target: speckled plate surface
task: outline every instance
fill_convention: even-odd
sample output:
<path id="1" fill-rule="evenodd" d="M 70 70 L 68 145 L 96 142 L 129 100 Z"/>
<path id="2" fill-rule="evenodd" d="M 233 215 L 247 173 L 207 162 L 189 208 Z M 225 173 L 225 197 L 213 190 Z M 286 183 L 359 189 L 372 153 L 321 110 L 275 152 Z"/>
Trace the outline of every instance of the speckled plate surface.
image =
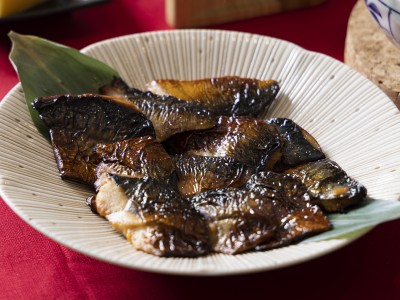
<path id="1" fill-rule="evenodd" d="M 190 79 L 227 75 L 278 80 L 282 86 L 277 100 L 265 116 L 287 117 L 291 118 L 315 136 L 328 156 L 339 163 L 350 175 L 364 184 L 372 198 L 395 200 L 400 199 L 400 113 L 388 98 L 372 83 L 342 63 L 324 55 L 308 51 L 288 42 L 268 37 L 236 32 L 205 30 L 183 30 L 146 33 L 121 37 L 94 44 L 82 51 L 113 66 L 130 85 L 143 89 L 150 80 L 163 78 Z M 29 116 L 19 83 L 0 103 L 0 181 L 1 195 L 8 205 L 22 218 L 36 229 L 63 245 L 98 259 L 131 268 L 171 274 L 222 275 L 244 273 L 274 269 L 306 261 L 343 247 L 361 234 L 349 238 L 299 244 L 270 251 L 231 256 L 216 254 L 194 259 L 182 258 L 161 258 L 135 251 L 124 238 L 113 230 L 107 221 L 92 213 L 85 203 L 85 198 L 91 195 L 91 191 L 81 185 L 60 179 L 50 144 L 38 133 Z"/>

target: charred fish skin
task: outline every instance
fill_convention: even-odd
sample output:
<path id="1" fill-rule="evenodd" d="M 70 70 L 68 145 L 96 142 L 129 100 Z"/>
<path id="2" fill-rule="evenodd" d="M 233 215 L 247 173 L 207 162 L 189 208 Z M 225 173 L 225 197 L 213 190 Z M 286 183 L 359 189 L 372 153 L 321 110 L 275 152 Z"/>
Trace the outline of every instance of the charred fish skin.
<path id="1" fill-rule="evenodd" d="M 286 173 L 294 175 L 300 178 L 314 198 L 315 203 L 325 211 L 330 213 L 337 212 L 346 212 L 349 208 L 354 207 L 363 203 L 367 195 L 367 189 L 361 184 L 347 175 L 347 173 L 334 161 L 328 159 L 324 159 L 308 163 L 286 171 Z"/>
<path id="2" fill-rule="evenodd" d="M 274 166 L 274 171 L 281 172 L 287 169 L 309 162 L 324 159 L 325 155 L 315 138 L 292 120 L 287 118 L 271 118 L 266 120 L 267 124 L 275 124 L 284 141 L 281 160 Z"/>
<path id="3" fill-rule="evenodd" d="M 95 149 L 96 153 L 102 161 L 96 167 L 96 180 L 94 184 L 96 191 L 109 179 L 108 174 L 118 174 L 138 178 L 150 177 L 156 179 L 163 180 L 174 186 L 176 185 L 176 158 L 169 155 L 161 144 L 154 137 L 149 136 L 134 138 L 107 144 L 96 144 Z"/>
<path id="4" fill-rule="evenodd" d="M 139 110 L 151 120 L 156 132 L 157 141 L 163 141 L 175 134 L 186 131 L 207 129 L 216 125 L 216 118 L 206 109 L 201 105 L 197 103 L 191 103 L 187 101 L 183 101 L 173 97 L 162 97 L 154 95 L 149 92 L 144 92 L 140 97 L 128 98 L 131 101 L 136 105 Z"/>
<path id="5" fill-rule="evenodd" d="M 160 179 L 169 177 L 176 169 L 174 160 L 164 149 L 161 143 L 151 136 L 144 136 L 146 137 L 132 138 L 108 144 L 97 144 L 95 148 L 97 154 L 103 162 L 115 163 L 119 163 L 128 167 L 141 176 L 136 177 L 148 177 Z"/>
<path id="6" fill-rule="evenodd" d="M 102 93 L 109 95 L 124 97 L 133 103 L 136 107 L 139 110 L 151 120 L 156 132 L 157 141 L 163 141 L 175 134 L 186 131 L 207 129 L 213 127 L 216 122 L 216 117 L 202 105 L 199 103 L 182 100 L 172 96 L 162 96 L 154 94 L 149 91 L 141 91 L 137 89 L 129 87 L 122 79 L 116 78 L 110 86 L 105 86 L 100 89 Z"/>
<path id="7" fill-rule="evenodd" d="M 107 218 L 116 229 L 124 234 L 136 249 L 161 256 L 195 257 L 209 253 L 209 243 L 207 225 L 202 217 L 189 202 L 180 197 L 176 190 L 172 189 L 161 181 L 151 178 L 135 178 L 111 174 L 113 186 L 123 194 L 119 199 L 108 200 L 115 203 L 104 203 L 108 208 Z M 107 196 L 107 191 L 100 190 L 96 198 L 103 198 L 103 193 Z M 122 205 L 117 204 L 122 201 Z"/>
<path id="8" fill-rule="evenodd" d="M 197 103 L 209 111 L 215 116 L 251 116 L 256 117 L 263 113 L 265 113 L 276 98 L 280 88 L 278 82 L 274 80 L 260 80 L 249 78 L 244 78 L 237 76 L 225 76 L 195 80 L 155 80 L 148 85 L 148 93 L 144 97 L 154 97 L 161 96 L 161 99 L 169 99 L 169 96 L 192 103 Z M 144 98 L 140 90 L 130 87 L 120 78 L 115 78 L 111 85 L 102 87 L 100 92 L 106 95 L 115 95 L 132 99 Z"/>
<path id="9" fill-rule="evenodd" d="M 192 132 L 182 140 L 178 150 L 175 144 L 174 150 L 179 153 L 187 153 L 192 155 L 196 155 L 220 157 L 230 157 L 252 168 L 256 171 L 271 170 L 276 163 L 281 158 L 282 141 L 275 125 L 271 124 L 267 124 L 264 120 L 251 117 L 227 117 L 223 116 L 219 118 L 216 126 L 208 130 Z"/>
<path id="10" fill-rule="evenodd" d="M 247 189 L 259 194 L 273 202 L 272 210 L 278 221 L 279 225 L 273 237 L 267 241 L 255 247 L 255 250 L 268 250 L 289 245 L 311 236 L 331 229 L 332 225 L 327 217 L 319 207 L 310 202 L 311 197 L 307 189 L 303 184 L 300 179 L 295 176 L 272 172 L 260 172 L 252 176 L 246 185 Z"/>
<path id="11" fill-rule="evenodd" d="M 216 116 L 251 116 L 256 117 L 267 111 L 272 102 L 275 100 L 280 88 L 278 82 L 274 80 L 260 80 L 249 78 L 244 78 L 237 76 L 225 76 L 195 80 L 154 80 L 148 85 L 148 89 L 154 93 L 162 95 L 170 95 L 180 99 L 197 102 L 199 102 Z"/>
<path id="12" fill-rule="evenodd" d="M 212 250 L 219 253 L 230 254 L 238 254 L 252 249 L 274 236 L 278 223 L 272 208 L 272 202 L 256 193 L 249 190 L 234 188 L 223 188 L 205 192 L 197 195 L 190 199 L 194 206 L 206 219 L 209 227 L 209 232 Z"/>
<path id="13" fill-rule="evenodd" d="M 96 166 L 100 161 L 95 154 L 94 147 L 97 143 L 106 143 L 129 138 L 149 135 L 155 136 L 154 128 L 149 120 L 133 105 L 128 100 L 91 94 L 83 94 L 78 96 L 64 95 L 38 98 L 33 102 L 33 106 L 38 112 L 45 125 L 50 128 L 53 147 L 57 163 L 61 177 L 80 181 L 92 185 L 96 179 L 95 172 Z"/>
<path id="14" fill-rule="evenodd" d="M 252 174 L 253 170 L 245 165 L 229 157 L 216 157 L 193 155 L 185 154 L 187 155 L 180 155 L 177 160 L 176 166 L 178 182 L 178 188 L 182 196 L 189 197 L 210 190 L 226 187 L 239 187 L 245 184 Z"/>

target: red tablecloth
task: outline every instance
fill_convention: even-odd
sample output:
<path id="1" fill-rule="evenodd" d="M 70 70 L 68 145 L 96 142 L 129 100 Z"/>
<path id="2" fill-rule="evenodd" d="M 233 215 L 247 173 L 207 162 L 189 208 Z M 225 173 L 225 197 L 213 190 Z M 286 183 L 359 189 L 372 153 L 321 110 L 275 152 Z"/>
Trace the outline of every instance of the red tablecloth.
<path id="1" fill-rule="evenodd" d="M 0 299 L 233 299 L 274 299 L 400 299 L 400 240 L 398 236 L 400 221 L 394 221 L 380 225 L 364 236 L 346 247 L 335 252 L 305 263 L 273 271 L 244 275 L 205 278 L 162 275 L 127 269 L 109 264 L 84 256 L 56 243 L 34 230 L 17 216 L 4 202 L 0 199 Z M 20 22 L 0 24 L 0 100 L 17 83 L 18 79 L 8 59 L 11 44 L 6 35 L 9 30 L 36 35 L 77 48 L 81 48 L 95 42 L 116 36 L 147 31 L 170 29 L 164 19 L 164 0 L 114 0 L 105 4 L 65 14 Z M 267 35 L 291 41 L 307 49 L 324 53 L 343 61 L 344 44 L 348 19 L 355 0 L 340 1 L 328 0 L 325 4 L 316 7 L 210 27 L 214 28 L 243 31 Z"/>

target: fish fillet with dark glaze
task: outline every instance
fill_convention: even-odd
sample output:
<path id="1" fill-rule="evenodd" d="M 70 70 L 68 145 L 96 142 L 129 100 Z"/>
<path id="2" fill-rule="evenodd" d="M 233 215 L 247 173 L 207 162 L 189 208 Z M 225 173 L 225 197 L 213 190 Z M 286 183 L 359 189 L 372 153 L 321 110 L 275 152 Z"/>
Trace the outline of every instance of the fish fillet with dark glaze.
<path id="1" fill-rule="evenodd" d="M 174 161 L 163 148 L 162 144 L 157 141 L 154 137 L 146 136 L 147 137 L 134 138 L 123 140 L 108 144 L 97 144 L 95 148 L 97 154 L 103 162 L 113 163 L 117 163 L 117 162 L 130 168 L 138 174 L 137 177 L 149 177 L 159 179 L 169 177 L 176 169 Z"/>
<path id="2" fill-rule="evenodd" d="M 109 143 L 130 138 L 150 135 L 154 137 L 155 133 L 151 123 L 131 102 L 122 98 L 115 98 L 91 94 L 85 94 L 76 96 L 66 95 L 37 98 L 32 105 L 38 111 L 41 118 L 50 131 L 54 152 L 61 177 L 77 180 L 92 185 L 96 179 L 95 170 L 100 160 L 93 147 L 98 143 Z"/>
<path id="3" fill-rule="evenodd" d="M 219 77 L 194 80 L 154 80 L 148 85 L 148 89 L 154 93 L 162 95 L 170 95 L 180 99 L 197 102 L 201 104 L 216 116 L 250 116 L 257 117 L 261 114 L 266 112 L 276 97 L 279 91 L 279 84 L 274 80 L 260 80 L 249 78 L 243 78 L 236 76 Z"/>
<path id="4" fill-rule="evenodd" d="M 185 154 L 179 156 L 176 163 L 177 169 L 178 188 L 182 196 L 189 197 L 213 189 L 228 187 L 239 187 L 245 184 L 252 174 L 253 169 L 229 157 L 216 157 Z"/>
<path id="5" fill-rule="evenodd" d="M 224 76 L 195 80 L 174 80 L 162 79 L 152 81 L 148 86 L 148 91 L 161 96 L 172 96 L 179 99 L 200 104 L 215 116 L 250 116 L 257 117 L 266 112 L 271 104 L 275 100 L 280 88 L 276 80 L 260 80 L 235 76 Z M 143 93 L 139 90 L 129 86 L 120 78 L 115 78 L 111 85 L 101 87 L 101 92 L 107 95 L 119 96 L 129 98 L 136 98 Z"/>
<path id="6" fill-rule="evenodd" d="M 284 118 L 273 118 L 265 120 L 269 124 L 275 124 L 284 142 L 282 149 L 282 156 L 278 163 L 274 167 L 274 171 L 281 172 L 292 167 L 313 161 L 324 159 L 325 155 L 315 138 L 300 126 L 290 119 Z"/>
<path id="7" fill-rule="evenodd" d="M 91 201 L 92 209 L 106 218 L 117 231 L 123 234 L 135 249 L 159 256 L 173 256 L 194 257 L 206 254 L 210 250 L 207 224 L 203 218 L 189 202 L 180 197 L 178 193 L 164 182 L 150 178 L 133 178 L 114 174 L 110 176 L 110 180 L 101 186 L 95 198 Z"/>
<path id="8" fill-rule="evenodd" d="M 187 101 L 178 99 L 172 96 L 160 96 L 148 91 L 144 92 L 134 88 L 129 88 L 122 80 L 115 80 L 113 86 L 106 86 L 101 88 L 102 93 L 109 95 L 124 97 L 130 101 L 145 115 L 150 119 L 155 129 L 156 135 L 158 141 L 163 141 L 175 134 L 186 131 L 207 129 L 213 127 L 216 123 L 216 117 L 209 112 L 204 106 L 196 102 Z"/>
<path id="9" fill-rule="evenodd" d="M 272 238 L 279 225 L 278 221 L 273 211 L 273 201 L 249 190 L 236 188 L 222 188 L 209 191 L 196 195 L 190 199 L 197 211 L 203 215 L 207 222 L 209 231 L 211 247 L 213 251 L 226 254 L 238 254 L 252 249 L 258 245 Z"/>
<path id="10" fill-rule="evenodd" d="M 170 152 L 179 154 L 184 153 L 195 155 L 221 157 L 229 157 L 251 168 L 255 171 L 271 170 L 280 158 L 282 154 L 282 141 L 279 133 L 275 125 L 266 123 L 264 120 L 251 117 L 245 117 L 220 117 L 216 126 L 208 130 L 185 133 L 181 136 L 179 135 L 167 141 L 165 146 Z"/>
<path id="11" fill-rule="evenodd" d="M 229 254 L 236 254 L 253 249 L 258 250 L 272 249 L 292 244 L 310 236 L 331 229 L 331 224 L 319 207 L 311 204 L 310 197 L 306 188 L 298 178 L 288 175 L 270 172 L 263 172 L 253 175 L 243 188 L 223 188 L 205 192 L 190 198 L 195 207 L 206 219 L 209 227 L 211 246 L 214 251 Z"/>
<path id="12" fill-rule="evenodd" d="M 97 179 L 95 183 L 96 191 L 102 185 L 104 180 L 108 180 L 107 174 L 119 174 L 137 178 L 150 177 L 156 179 L 176 182 L 175 173 L 176 168 L 175 163 L 175 159 L 168 155 L 161 144 L 154 137 L 148 136 L 128 139 L 108 144 L 97 144 L 95 148 L 97 155 L 102 161 L 98 165 L 96 169 L 96 175 Z"/>
<path id="13" fill-rule="evenodd" d="M 273 212 L 277 219 L 279 225 L 272 238 L 257 246 L 255 250 L 266 250 L 289 245 L 311 236 L 331 229 L 331 225 L 329 219 L 317 205 L 312 204 L 310 195 L 308 190 L 298 178 L 292 175 L 283 174 L 272 172 L 261 172 L 252 176 L 245 187 L 253 192 L 262 195 L 273 202 L 272 208 Z"/>
<path id="14" fill-rule="evenodd" d="M 312 162 L 287 170 L 286 173 L 294 175 L 300 178 L 314 198 L 314 203 L 315 203 L 327 212 L 344 212 L 350 208 L 359 205 L 366 199 L 367 189 L 361 184 L 347 175 L 347 173 L 334 161 L 327 159 Z"/>

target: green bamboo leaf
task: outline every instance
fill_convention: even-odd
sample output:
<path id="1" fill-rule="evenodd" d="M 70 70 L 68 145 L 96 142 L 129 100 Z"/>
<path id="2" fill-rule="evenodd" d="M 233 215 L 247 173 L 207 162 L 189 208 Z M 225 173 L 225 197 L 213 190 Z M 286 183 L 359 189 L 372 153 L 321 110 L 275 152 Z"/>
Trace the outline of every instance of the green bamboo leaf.
<path id="1" fill-rule="evenodd" d="M 113 78 L 119 76 L 115 70 L 103 63 L 82 53 L 75 49 L 34 36 L 18 34 L 10 31 L 9 36 L 12 42 L 12 48 L 10 54 L 10 59 L 17 73 L 23 89 L 27 105 L 33 121 L 41 133 L 48 137 L 48 129 L 40 119 L 36 110 L 32 108 L 32 101 L 38 97 L 62 94 L 71 94 L 98 93 L 99 87 L 103 85 L 110 84 Z"/>
<path id="2" fill-rule="evenodd" d="M 379 224 L 400 218 L 400 201 L 390 200 L 376 200 L 368 199 L 364 205 L 358 208 L 343 214 L 338 213 L 329 215 L 329 218 L 333 225 L 333 230 L 312 237 L 303 241 L 302 243 L 319 241 L 331 239 L 346 238 L 350 238 L 360 232 L 365 231 Z"/>

